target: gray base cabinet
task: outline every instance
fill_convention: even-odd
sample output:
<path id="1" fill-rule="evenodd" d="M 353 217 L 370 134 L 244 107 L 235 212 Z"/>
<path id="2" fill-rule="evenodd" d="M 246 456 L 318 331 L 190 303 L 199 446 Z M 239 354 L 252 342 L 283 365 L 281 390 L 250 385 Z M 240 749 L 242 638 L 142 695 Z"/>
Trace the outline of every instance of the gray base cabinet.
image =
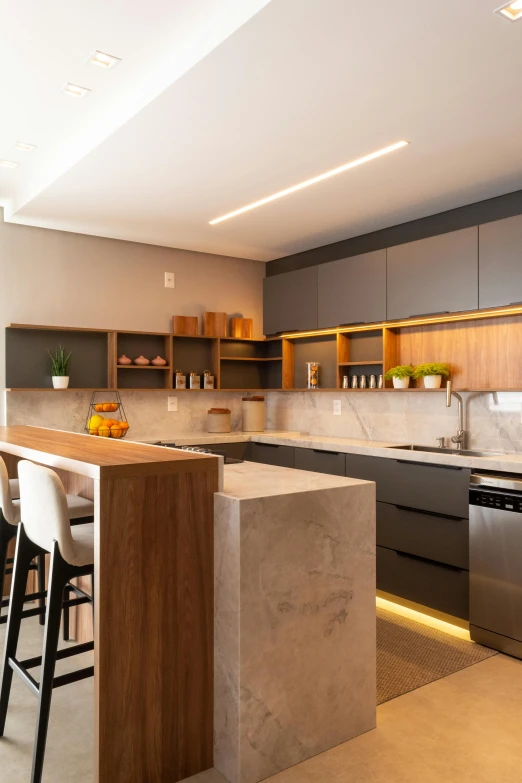
<path id="1" fill-rule="evenodd" d="M 522 215 L 513 217 L 479 226 L 479 308 L 485 308 L 498 307 L 522 302 Z"/>
<path id="2" fill-rule="evenodd" d="M 296 448 L 294 467 L 298 469 L 333 475 L 345 476 L 345 454 L 343 453 L 301 448 Z"/>
<path id="3" fill-rule="evenodd" d="M 350 323 L 368 323 L 386 320 L 386 249 L 319 265 L 318 270 L 318 328 L 334 327 Z"/>
<path id="4" fill-rule="evenodd" d="M 283 467 L 294 468 L 294 455 L 295 449 L 291 447 L 273 444 L 263 443 L 258 443 L 252 442 L 251 460 L 255 462 Z"/>
<path id="5" fill-rule="evenodd" d="M 265 335 L 273 335 L 280 332 L 303 331 L 317 329 L 318 268 L 315 266 L 263 279 L 263 327 Z"/>
<path id="6" fill-rule="evenodd" d="M 389 248 L 387 252 L 387 320 L 404 319 L 414 316 L 435 313 L 449 313 L 477 309 L 479 305 L 478 298 L 478 226 Z"/>

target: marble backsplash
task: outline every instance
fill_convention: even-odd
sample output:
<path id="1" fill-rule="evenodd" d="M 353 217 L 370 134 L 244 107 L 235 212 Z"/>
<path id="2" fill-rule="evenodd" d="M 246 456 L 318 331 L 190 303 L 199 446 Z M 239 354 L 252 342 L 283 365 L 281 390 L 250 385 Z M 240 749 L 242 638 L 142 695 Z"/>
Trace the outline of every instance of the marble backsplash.
<path id="1" fill-rule="evenodd" d="M 444 393 L 386 392 L 339 392 L 267 392 L 267 429 L 289 430 L 320 435 L 434 445 L 439 437 L 449 438 L 457 432 L 457 401 L 446 409 Z M 241 393 L 158 392 L 122 392 L 121 397 L 131 428 L 130 434 L 133 439 L 169 439 L 181 434 L 206 432 L 206 414 L 209 407 L 228 407 L 232 411 L 232 430 L 241 430 Z M 468 433 L 468 448 L 522 452 L 522 393 L 512 392 L 463 393 L 465 412 L 465 428 Z M 6 392 L 6 424 L 30 424 L 79 432 L 83 431 L 91 396 L 88 392 Z M 167 411 L 167 396 L 177 396 L 178 411 L 173 413 Z M 341 400 L 341 416 L 333 416 L 333 400 Z"/>

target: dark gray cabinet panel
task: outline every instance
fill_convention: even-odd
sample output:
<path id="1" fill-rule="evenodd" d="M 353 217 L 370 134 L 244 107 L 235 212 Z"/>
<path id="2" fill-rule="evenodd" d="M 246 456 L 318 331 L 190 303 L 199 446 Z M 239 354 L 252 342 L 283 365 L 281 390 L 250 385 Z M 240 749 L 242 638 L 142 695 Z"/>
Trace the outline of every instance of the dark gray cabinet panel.
<path id="1" fill-rule="evenodd" d="M 377 546 L 377 585 L 378 589 L 466 620 L 469 618 L 469 575 L 468 571 L 455 568 Z"/>
<path id="2" fill-rule="evenodd" d="M 264 329 L 265 335 L 270 335 L 280 332 L 296 330 L 309 330 L 317 328 L 317 295 L 318 275 L 317 266 L 303 269 L 267 278 L 263 281 L 263 307 Z"/>
<path id="3" fill-rule="evenodd" d="M 349 323 L 382 321 L 386 319 L 386 249 L 319 265 L 318 270 L 318 328 L 333 327 Z"/>
<path id="4" fill-rule="evenodd" d="M 432 514 L 428 512 L 404 508 L 399 506 L 378 502 L 377 507 L 377 544 L 386 548 L 393 549 L 464 569 L 469 569 L 469 520 Z"/>
<path id="5" fill-rule="evenodd" d="M 295 459 L 294 468 L 327 474 L 345 476 L 345 454 L 341 453 L 301 448 L 295 448 Z"/>
<path id="6" fill-rule="evenodd" d="M 384 502 L 461 518 L 469 518 L 469 487 L 471 470 L 467 469 L 424 464 L 387 458 L 353 455 L 346 455 L 346 476 L 376 481 L 377 487 L 377 500 Z"/>
<path id="7" fill-rule="evenodd" d="M 478 308 L 478 226 L 389 248 L 387 252 L 387 316 L 389 320 L 407 318 L 414 315 L 472 310 Z"/>
<path id="8" fill-rule="evenodd" d="M 487 308 L 507 305 L 522 301 L 522 215 L 509 218 L 479 226 L 479 308 Z"/>
<path id="9" fill-rule="evenodd" d="M 263 443 L 258 443 L 252 442 L 252 453 L 251 460 L 255 462 L 283 467 L 294 468 L 294 453 L 295 449 L 292 447 Z"/>

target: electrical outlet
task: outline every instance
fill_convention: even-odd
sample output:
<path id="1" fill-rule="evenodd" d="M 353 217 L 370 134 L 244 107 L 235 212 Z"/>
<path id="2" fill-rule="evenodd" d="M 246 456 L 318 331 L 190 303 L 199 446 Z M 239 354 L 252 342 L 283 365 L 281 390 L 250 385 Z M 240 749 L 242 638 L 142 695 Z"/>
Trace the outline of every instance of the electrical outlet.
<path id="1" fill-rule="evenodd" d="M 341 400 L 334 400 L 333 403 L 333 415 L 341 415 Z"/>
<path id="2" fill-rule="evenodd" d="M 174 288 L 175 286 L 175 276 L 173 272 L 166 272 L 165 275 L 165 287 L 168 288 Z"/>
<path id="3" fill-rule="evenodd" d="M 173 397 L 169 396 L 168 399 L 168 412 L 177 412 L 178 410 L 178 404 L 177 397 Z"/>

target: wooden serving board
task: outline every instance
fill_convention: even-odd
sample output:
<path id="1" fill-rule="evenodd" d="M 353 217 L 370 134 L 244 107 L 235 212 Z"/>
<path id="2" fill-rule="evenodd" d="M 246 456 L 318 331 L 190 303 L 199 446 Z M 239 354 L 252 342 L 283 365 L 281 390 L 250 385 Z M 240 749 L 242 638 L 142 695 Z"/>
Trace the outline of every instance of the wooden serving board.
<path id="1" fill-rule="evenodd" d="M 183 336 L 198 336 L 199 332 L 199 318 L 196 316 L 175 316 L 172 317 L 173 333 L 174 335 Z"/>
<path id="2" fill-rule="evenodd" d="M 227 315 L 226 313 L 206 312 L 203 315 L 203 335 L 211 337 L 226 337 Z"/>
<path id="3" fill-rule="evenodd" d="M 252 338 L 253 334 L 253 319 L 250 318 L 230 317 L 229 335 L 230 337 L 243 338 Z"/>

